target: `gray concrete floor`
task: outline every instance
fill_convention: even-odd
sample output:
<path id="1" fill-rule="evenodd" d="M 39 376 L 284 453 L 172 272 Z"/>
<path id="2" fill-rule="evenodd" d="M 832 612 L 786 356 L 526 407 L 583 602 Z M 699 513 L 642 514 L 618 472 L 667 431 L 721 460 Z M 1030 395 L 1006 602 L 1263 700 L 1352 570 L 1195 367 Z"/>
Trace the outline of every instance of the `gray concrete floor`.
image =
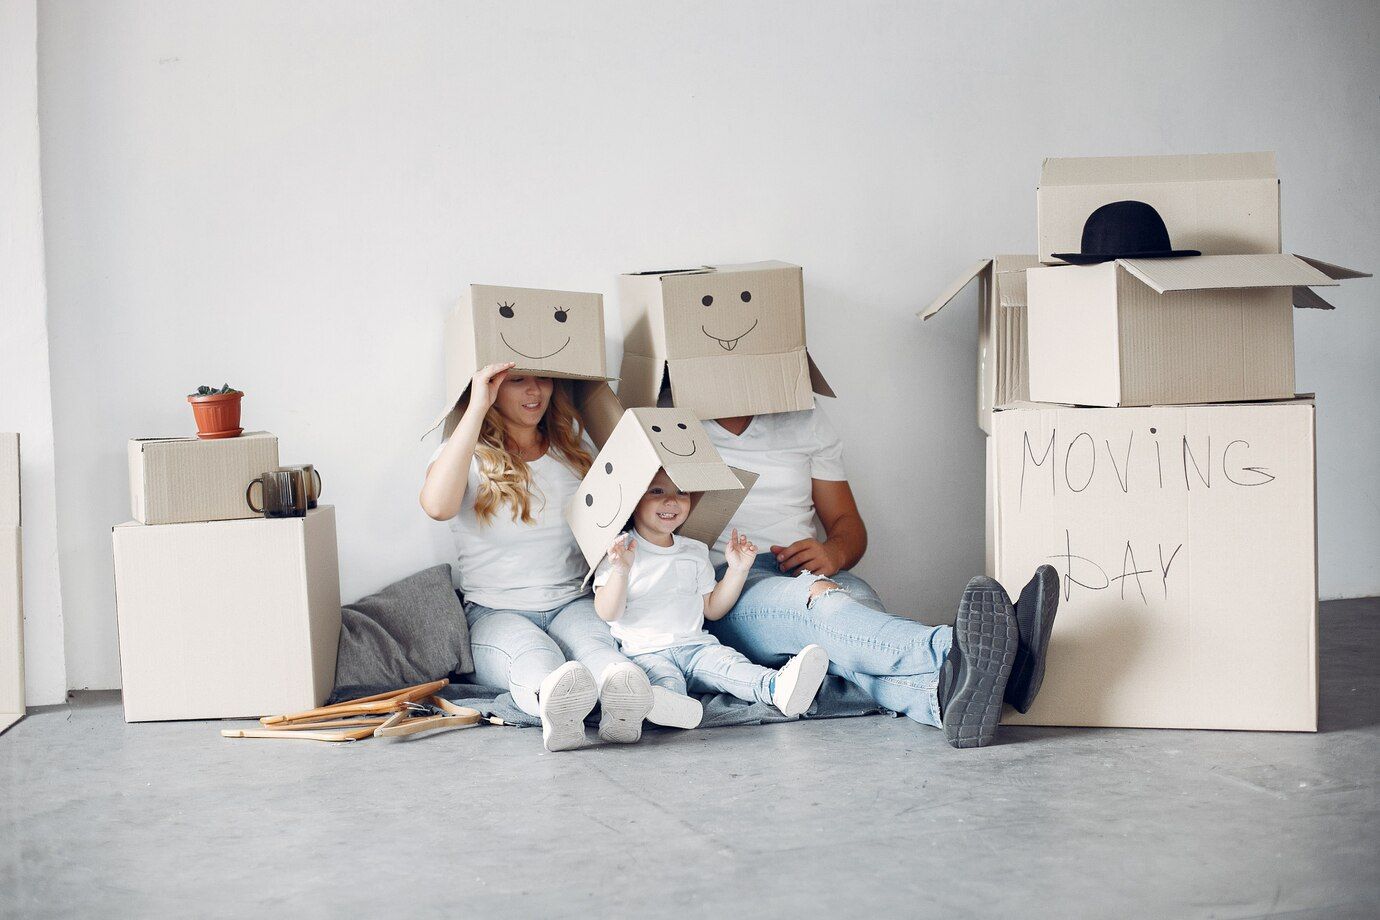
<path id="1" fill-rule="evenodd" d="M 221 740 L 221 723 L 124 724 L 115 693 L 81 694 L 70 705 L 37 711 L 0 738 L 0 917 L 292 916 L 623 917 L 748 916 L 1380 917 L 1380 654 L 1380 600 L 1328 602 L 1322 616 L 1322 731 L 1316 735 L 1125 730 L 1006 729 L 998 746 L 963 753 L 945 747 L 940 732 L 886 717 L 649 735 L 641 745 L 545 755 L 534 731 L 489 726 L 401 742 L 375 740 L 349 745 Z"/>

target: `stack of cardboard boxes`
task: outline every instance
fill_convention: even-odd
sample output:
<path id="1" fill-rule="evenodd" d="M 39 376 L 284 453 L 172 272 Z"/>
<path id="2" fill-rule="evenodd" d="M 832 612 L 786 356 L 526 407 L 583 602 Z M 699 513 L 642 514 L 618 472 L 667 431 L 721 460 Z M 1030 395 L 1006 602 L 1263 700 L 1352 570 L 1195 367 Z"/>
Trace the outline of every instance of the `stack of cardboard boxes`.
<path id="1" fill-rule="evenodd" d="M 1061 605 L 1042 692 L 1030 712 L 1007 719 L 1021 724 L 1291 730 L 1317 730 L 1314 406 L 1294 391 L 1293 308 L 1332 308 L 1313 289 L 1365 274 L 1281 251 L 1279 184 L 1272 154 L 1047 159 L 1038 193 L 1038 256 L 996 256 L 966 271 L 923 314 L 934 316 L 974 278 L 980 278 L 979 423 L 987 434 L 987 570 L 1014 593 L 1038 564 L 1053 564 L 1061 575 Z M 1161 214 L 1176 248 L 1200 250 L 1200 257 L 1122 258 L 1091 265 L 1063 265 L 1055 252 L 1079 252 L 1085 221 L 1100 206 L 1119 201 L 1145 201 Z"/>
<path id="2" fill-rule="evenodd" d="M 309 709 L 323 703 L 333 688 L 341 616 L 334 509 L 324 504 L 297 518 L 265 518 L 249 508 L 245 494 L 250 481 L 279 465 L 277 437 L 264 432 L 247 432 L 238 438 L 214 440 L 180 439 L 130 440 L 128 450 L 132 521 L 113 527 L 117 609 L 124 707 L 127 721 L 248 717 Z"/>
<path id="3" fill-rule="evenodd" d="M 19 436 L 15 433 L 0 433 L 0 733 L 17 722 L 25 713 L 25 694 L 23 660 L 23 622 Z"/>

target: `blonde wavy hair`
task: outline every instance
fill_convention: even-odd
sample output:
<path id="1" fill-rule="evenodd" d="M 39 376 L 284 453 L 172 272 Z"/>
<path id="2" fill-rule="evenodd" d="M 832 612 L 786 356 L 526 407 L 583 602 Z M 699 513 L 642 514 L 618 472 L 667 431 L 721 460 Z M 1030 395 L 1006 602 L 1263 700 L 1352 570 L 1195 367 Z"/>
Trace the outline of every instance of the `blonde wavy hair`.
<path id="1" fill-rule="evenodd" d="M 531 525 L 536 522 L 532 512 L 532 477 L 529 463 L 513 452 L 507 433 L 507 422 L 495 407 L 491 407 L 484 418 L 475 451 L 481 474 L 481 482 L 474 504 L 477 520 L 484 525 L 491 523 L 502 505 L 509 505 L 513 521 Z M 577 411 L 570 381 L 555 379 L 549 404 L 538 427 L 549 453 L 568 467 L 581 479 L 585 476 L 594 460 L 583 444 L 584 424 Z"/>

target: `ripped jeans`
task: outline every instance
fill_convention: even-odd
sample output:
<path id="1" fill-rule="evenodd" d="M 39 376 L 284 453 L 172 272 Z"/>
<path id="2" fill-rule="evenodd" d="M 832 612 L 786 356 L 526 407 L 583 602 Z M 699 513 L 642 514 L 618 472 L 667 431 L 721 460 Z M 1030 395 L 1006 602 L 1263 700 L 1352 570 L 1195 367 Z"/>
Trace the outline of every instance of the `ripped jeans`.
<path id="1" fill-rule="evenodd" d="M 857 684 L 882 707 L 928 725 L 940 726 L 937 694 L 938 673 L 952 643 L 952 627 L 933 627 L 886 613 L 875 591 L 863 580 L 845 571 L 826 579 L 840 585 L 840 590 L 828 591 L 809 601 L 810 588 L 820 577 L 807 574 L 792 577 L 781 574 L 771 553 L 758 554 L 737 603 L 723 619 L 705 625 L 724 644 L 742 651 L 750 660 L 767 667 L 777 668 L 808 644 L 818 643 L 830 657 L 829 672 Z M 720 565 L 718 575 L 721 579 L 726 567 Z"/>

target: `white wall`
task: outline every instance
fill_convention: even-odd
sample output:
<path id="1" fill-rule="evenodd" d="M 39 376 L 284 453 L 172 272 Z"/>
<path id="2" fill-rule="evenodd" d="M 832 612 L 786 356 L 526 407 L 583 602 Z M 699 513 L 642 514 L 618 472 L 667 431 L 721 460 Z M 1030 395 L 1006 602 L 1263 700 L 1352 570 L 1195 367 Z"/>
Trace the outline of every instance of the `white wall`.
<path id="1" fill-rule="evenodd" d="M 442 397 L 438 335 L 445 310 L 468 281 L 613 291 L 617 271 L 778 257 L 805 265 L 811 348 L 841 396 L 831 413 L 847 438 L 853 480 L 873 536 L 863 569 L 894 607 L 946 619 L 966 577 L 982 568 L 982 443 L 974 422 L 974 295 L 922 327 L 914 314 L 960 267 L 987 253 L 1032 250 L 1038 165 L 1045 155 L 1277 150 L 1284 178 L 1286 247 L 1345 264 L 1379 268 L 1380 8 L 1371 3 L 952 4 L 658 3 L 81 3 L 53 1 L 41 10 L 41 106 L 69 663 L 74 686 L 112 686 L 118 679 L 107 527 L 126 516 L 124 439 L 191 431 L 183 394 L 196 384 L 229 381 L 246 390 L 245 422 L 280 434 L 284 460 L 317 462 L 339 513 L 343 592 L 351 598 L 447 555 L 445 532 L 418 511 L 415 496 L 430 445 L 416 439 Z M 1319 392 L 1321 584 L 1325 596 L 1380 594 L 1380 509 L 1376 283 L 1343 287 L 1337 313 L 1298 316 L 1298 386 Z"/>
<path id="2" fill-rule="evenodd" d="M 38 113 L 37 14 L 35 0 L 0 0 L 0 431 L 18 431 L 21 437 L 21 493 L 26 703 L 31 706 L 61 703 L 67 691 L 55 495 L 54 440 L 49 369 L 49 343 L 45 286 Z"/>

